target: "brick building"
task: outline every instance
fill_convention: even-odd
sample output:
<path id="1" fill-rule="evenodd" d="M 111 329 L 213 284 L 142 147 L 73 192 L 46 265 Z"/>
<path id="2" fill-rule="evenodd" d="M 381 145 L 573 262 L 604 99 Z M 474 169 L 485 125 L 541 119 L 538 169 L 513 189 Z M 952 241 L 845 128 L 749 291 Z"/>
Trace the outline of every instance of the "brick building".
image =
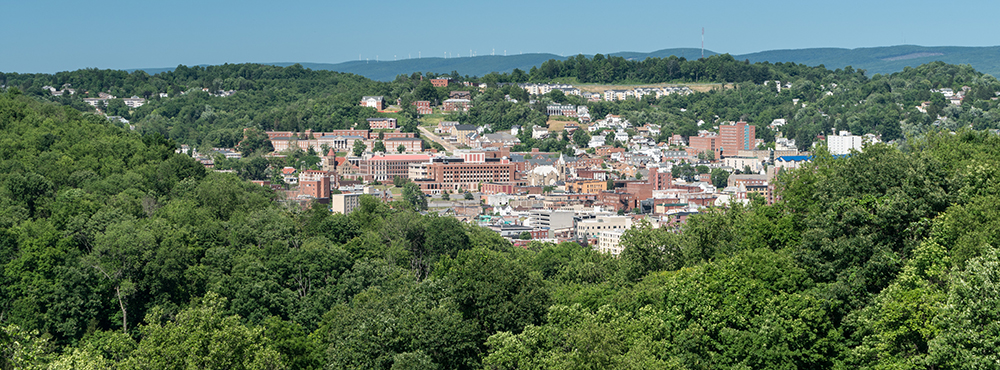
<path id="1" fill-rule="evenodd" d="M 443 111 L 448 112 L 464 112 L 468 111 L 471 105 L 471 101 L 468 99 L 448 99 L 443 102 L 442 107 Z"/>
<path id="2" fill-rule="evenodd" d="M 409 165 L 412 163 L 424 163 L 430 161 L 431 156 L 423 154 L 402 154 L 400 155 L 382 155 L 374 156 L 368 159 L 364 159 L 359 162 L 360 175 L 364 176 L 368 181 L 390 181 L 395 177 L 399 177 L 408 178 Z"/>
<path id="3" fill-rule="evenodd" d="M 398 152 L 398 147 L 403 144 L 404 148 L 404 152 L 422 152 L 422 140 L 415 138 L 407 138 L 387 138 L 383 141 L 387 151 L 395 153 Z"/>
<path id="4" fill-rule="evenodd" d="M 607 190 L 607 182 L 600 180 L 579 180 L 575 181 L 566 181 L 566 187 L 567 191 L 577 193 L 598 194 L 603 191 Z"/>
<path id="5" fill-rule="evenodd" d="M 438 78 L 434 79 L 430 79 L 431 84 L 435 87 L 447 87 L 451 81 L 453 79 L 449 78 Z"/>
<path id="6" fill-rule="evenodd" d="M 720 141 L 718 144 L 721 154 L 727 156 L 736 156 L 740 150 L 754 150 L 756 145 L 755 126 L 749 124 L 745 122 L 738 122 L 732 125 L 719 125 L 719 132 Z"/>
<path id="7" fill-rule="evenodd" d="M 690 154 L 697 154 L 707 152 L 716 154 L 719 147 L 719 136 L 714 133 L 700 133 L 699 136 L 695 136 L 689 137 L 689 148 L 693 149 L 695 152 Z"/>
<path id="8" fill-rule="evenodd" d="M 368 118 L 366 120 L 370 128 L 374 130 L 377 129 L 397 129 L 397 118 Z"/>
<path id="9" fill-rule="evenodd" d="M 331 174 L 325 171 L 309 170 L 301 172 L 298 179 L 299 187 L 299 195 L 311 197 L 317 199 L 325 199 L 330 197 L 331 189 Z"/>

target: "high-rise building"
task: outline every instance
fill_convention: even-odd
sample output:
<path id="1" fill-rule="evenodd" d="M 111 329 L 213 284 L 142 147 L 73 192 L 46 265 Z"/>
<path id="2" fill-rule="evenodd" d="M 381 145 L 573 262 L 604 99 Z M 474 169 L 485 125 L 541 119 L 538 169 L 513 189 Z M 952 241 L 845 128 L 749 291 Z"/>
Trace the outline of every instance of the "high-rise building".
<path id="1" fill-rule="evenodd" d="M 719 125 L 720 138 L 719 148 L 723 156 L 735 156 L 740 150 L 751 150 L 755 149 L 755 144 L 756 140 L 755 133 L 755 126 L 749 124 L 745 122 L 738 122 L 733 125 Z"/>

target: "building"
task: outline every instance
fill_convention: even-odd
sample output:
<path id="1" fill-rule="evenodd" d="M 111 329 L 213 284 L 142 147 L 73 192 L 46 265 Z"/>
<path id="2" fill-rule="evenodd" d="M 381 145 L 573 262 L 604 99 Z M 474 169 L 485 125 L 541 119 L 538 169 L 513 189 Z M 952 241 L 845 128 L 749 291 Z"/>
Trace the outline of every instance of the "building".
<path id="1" fill-rule="evenodd" d="M 384 100 L 383 96 L 364 96 L 360 102 L 360 106 L 365 107 L 369 107 L 374 108 L 377 110 L 382 110 L 384 107 Z"/>
<path id="2" fill-rule="evenodd" d="M 458 141 L 460 143 L 464 145 L 469 145 L 469 139 L 467 135 L 471 133 L 475 133 L 478 128 L 474 125 L 459 124 L 452 127 L 451 131 L 451 135 L 455 137 Z"/>
<path id="3" fill-rule="evenodd" d="M 443 102 L 442 106 L 442 110 L 446 112 L 464 112 L 468 111 L 471 105 L 471 101 L 468 99 L 448 99 Z"/>
<path id="4" fill-rule="evenodd" d="M 709 153 L 715 154 L 718 148 L 719 140 L 719 136 L 713 133 L 699 133 L 699 135 L 689 137 L 689 143 L 688 147 L 693 150 L 692 154 Z"/>
<path id="5" fill-rule="evenodd" d="M 130 98 L 126 98 L 122 99 L 126 106 L 130 107 L 131 108 L 136 108 L 140 107 L 145 104 L 146 100 L 147 99 L 141 98 L 137 96 L 133 96 Z"/>
<path id="6" fill-rule="evenodd" d="M 863 148 L 863 136 L 853 135 L 848 131 L 840 131 L 838 136 L 829 136 L 827 139 L 828 149 L 831 155 L 840 155 L 849 154 L 852 149 L 860 152 Z"/>
<path id="7" fill-rule="evenodd" d="M 331 191 L 331 177 L 329 172 L 313 170 L 307 170 L 301 172 L 298 179 L 299 185 L 299 195 L 319 199 L 329 198 Z"/>
<path id="8" fill-rule="evenodd" d="M 566 229 L 575 227 L 575 213 L 571 211 L 535 210 L 530 213 L 531 226 L 538 228 L 548 228 L 554 230 Z"/>
<path id="9" fill-rule="evenodd" d="M 411 179 L 421 186 L 421 190 L 429 194 L 436 194 L 444 190 L 463 190 L 478 191 L 481 184 L 494 183 L 504 184 L 519 180 L 518 165 L 505 159 L 487 161 L 483 163 L 465 163 L 463 159 L 452 157 L 448 158 L 441 157 L 433 159 L 430 163 L 411 164 L 408 171 Z"/>
<path id="10" fill-rule="evenodd" d="M 471 93 L 470 91 L 466 91 L 462 90 L 464 91 L 453 91 L 449 92 L 449 99 L 471 99 Z"/>
<path id="11" fill-rule="evenodd" d="M 443 133 L 447 132 L 450 133 L 452 132 L 452 128 L 458 125 L 459 123 L 455 121 L 440 121 L 438 125 L 435 129 L 436 134 L 437 133 Z"/>
<path id="12" fill-rule="evenodd" d="M 431 84 L 435 87 L 447 87 L 452 80 L 451 78 L 436 78 L 434 79 L 430 79 Z"/>
<path id="13" fill-rule="evenodd" d="M 577 109 L 575 105 L 565 104 L 549 104 L 546 108 L 547 115 L 552 116 L 564 116 L 577 117 Z"/>
<path id="14" fill-rule="evenodd" d="M 577 193 L 598 194 L 603 191 L 607 190 L 607 182 L 600 180 L 578 180 L 576 181 L 570 181 L 566 182 L 566 190 L 572 192 Z"/>
<path id="15" fill-rule="evenodd" d="M 413 138 L 387 138 L 383 141 L 387 151 L 396 153 L 401 144 L 404 148 L 404 152 L 409 152 L 411 153 L 423 151 L 422 143 L 423 143 L 421 139 Z"/>
<path id="16" fill-rule="evenodd" d="M 398 154 L 394 155 L 378 155 L 359 161 L 360 174 L 370 181 L 390 181 L 395 177 L 409 178 L 409 169 L 411 163 L 424 163 L 430 161 L 431 156 L 424 154 Z"/>
<path id="17" fill-rule="evenodd" d="M 424 115 L 432 113 L 432 109 L 430 105 L 430 101 L 416 101 L 412 103 L 411 104 L 415 106 L 418 114 Z"/>
<path id="18" fill-rule="evenodd" d="M 628 230 L 632 225 L 632 221 L 631 217 L 625 216 L 600 216 L 595 218 L 582 220 L 577 222 L 576 227 L 578 238 L 585 240 L 598 239 L 603 231 L 617 230 Z"/>
<path id="19" fill-rule="evenodd" d="M 370 129 L 376 130 L 377 129 L 397 129 L 397 118 L 369 118 L 366 120 L 369 125 Z"/>
<path id="20" fill-rule="evenodd" d="M 755 126 L 749 124 L 745 122 L 738 122 L 732 125 L 719 125 L 719 132 L 720 142 L 718 143 L 719 149 L 722 155 L 731 156 L 735 156 L 739 151 L 744 150 L 748 151 L 756 148 Z"/>
<path id="21" fill-rule="evenodd" d="M 360 200 L 361 194 L 353 193 L 348 193 L 344 194 L 334 194 L 330 196 L 330 203 L 332 213 L 350 214 L 352 211 L 360 206 Z"/>
<path id="22" fill-rule="evenodd" d="M 599 232 L 597 250 L 602 253 L 607 253 L 617 257 L 620 255 L 624 248 L 620 244 L 620 240 L 624 233 L 624 230 L 616 229 Z"/>

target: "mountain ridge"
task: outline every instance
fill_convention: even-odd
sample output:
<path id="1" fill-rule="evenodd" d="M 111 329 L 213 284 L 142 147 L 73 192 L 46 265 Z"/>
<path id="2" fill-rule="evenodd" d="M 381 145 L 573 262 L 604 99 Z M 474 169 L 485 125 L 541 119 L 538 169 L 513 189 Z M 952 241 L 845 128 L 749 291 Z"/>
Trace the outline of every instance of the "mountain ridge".
<path id="1" fill-rule="evenodd" d="M 876 74 L 888 74 L 934 61 L 941 61 L 951 64 L 969 64 L 978 71 L 995 76 L 1000 75 L 1000 46 L 976 47 L 897 45 L 893 46 L 858 48 L 834 48 L 778 49 L 745 54 L 732 55 L 735 59 L 753 62 L 792 62 L 813 66 L 822 65 L 830 69 L 840 69 L 848 66 L 866 71 L 869 76 Z M 482 76 L 491 72 L 509 72 L 516 68 L 526 71 L 550 59 L 564 60 L 570 57 L 547 53 L 529 53 L 504 56 L 489 55 L 483 56 L 449 58 L 435 57 L 386 61 L 350 61 L 338 63 L 300 62 L 272 62 L 259 64 L 282 66 L 299 64 L 305 68 L 353 73 L 375 80 L 390 81 L 398 75 L 419 72 L 450 73 L 455 70 L 461 75 Z M 605 54 L 635 60 L 653 57 L 663 58 L 675 55 L 689 59 L 700 58 L 703 50 L 695 48 L 671 48 L 647 52 L 620 52 Z M 174 67 L 164 68 L 135 68 L 126 71 L 143 70 L 151 74 L 172 71 Z M 720 53 L 709 50 L 704 50 L 705 57 Z"/>

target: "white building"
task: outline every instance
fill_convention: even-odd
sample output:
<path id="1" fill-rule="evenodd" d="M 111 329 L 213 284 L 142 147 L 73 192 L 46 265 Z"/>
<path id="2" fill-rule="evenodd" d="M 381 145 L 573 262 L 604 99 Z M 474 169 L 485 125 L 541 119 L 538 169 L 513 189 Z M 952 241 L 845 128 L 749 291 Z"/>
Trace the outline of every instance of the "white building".
<path id="1" fill-rule="evenodd" d="M 615 230 L 619 230 L 623 231 L 629 229 L 632 225 L 632 221 L 630 217 L 624 216 L 600 216 L 593 219 L 586 219 L 577 222 L 577 237 L 584 239 L 589 239 L 600 238 L 600 234 L 605 231 Z"/>
<path id="2" fill-rule="evenodd" d="M 849 154 L 852 149 L 862 152 L 863 140 L 862 136 L 853 135 L 848 131 L 840 131 L 839 135 L 827 137 L 828 150 L 833 155 L 838 155 Z"/>
<path id="3" fill-rule="evenodd" d="M 602 253 L 609 253 L 615 257 L 619 257 L 624 248 L 620 244 L 620 240 L 625 230 L 615 229 L 614 230 L 601 231 L 598 241 L 597 250 Z"/>

